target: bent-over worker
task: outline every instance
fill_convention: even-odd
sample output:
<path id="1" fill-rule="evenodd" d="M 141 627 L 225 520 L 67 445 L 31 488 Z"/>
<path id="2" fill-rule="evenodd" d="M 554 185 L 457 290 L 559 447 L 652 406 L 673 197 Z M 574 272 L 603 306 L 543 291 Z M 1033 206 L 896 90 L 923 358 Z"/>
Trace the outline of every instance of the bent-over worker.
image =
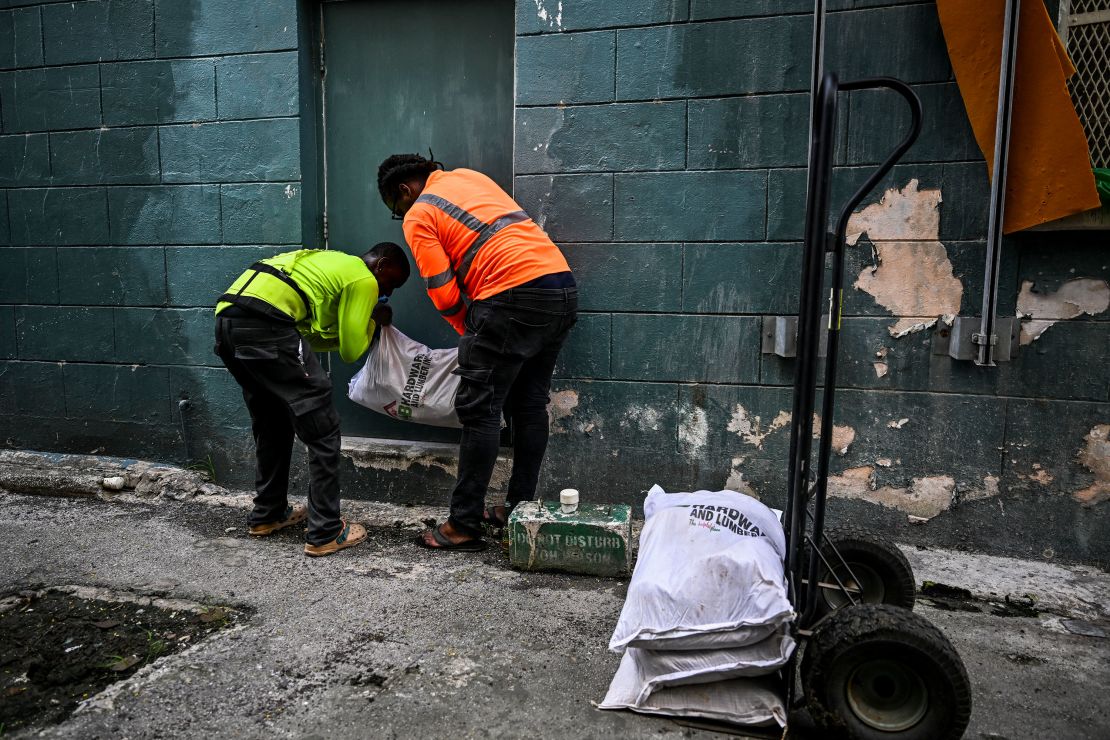
<path id="1" fill-rule="evenodd" d="M 418 543 L 433 549 L 478 551 L 487 545 L 481 538 L 483 524 L 495 529 L 503 527 L 513 506 L 534 496 L 548 440 L 549 388 L 558 354 L 576 320 L 577 288 L 565 257 L 544 231 L 488 176 L 470 169 L 443 170 L 440 164 L 414 153 L 389 156 L 378 169 L 378 188 L 383 201 L 396 218 L 403 218 L 403 232 L 435 308 L 460 334 L 457 374 L 462 377 L 454 406 L 463 425 L 457 481 L 450 500 L 450 516 L 446 522 L 421 534 Z M 502 412 L 512 420 L 514 457 L 505 505 L 485 509 L 485 498 L 498 453 Z"/>
<path id="2" fill-rule="evenodd" d="M 241 387 L 250 416 L 256 449 L 256 493 L 249 521 L 249 534 L 262 537 L 307 519 L 305 554 L 313 556 L 327 555 L 365 540 L 366 528 L 340 519 L 340 420 L 332 400 L 332 384 L 313 351 L 337 351 L 344 362 L 354 362 L 367 350 L 377 324 L 389 325 L 392 311 L 378 296 L 389 296 L 407 280 L 411 268 L 402 249 L 394 243 L 382 242 L 360 257 L 330 250 L 298 250 L 259 261 L 246 270 L 217 301 L 215 351 Z M 288 504 L 289 475 L 294 435 L 308 447 L 310 480 L 307 507 Z"/>

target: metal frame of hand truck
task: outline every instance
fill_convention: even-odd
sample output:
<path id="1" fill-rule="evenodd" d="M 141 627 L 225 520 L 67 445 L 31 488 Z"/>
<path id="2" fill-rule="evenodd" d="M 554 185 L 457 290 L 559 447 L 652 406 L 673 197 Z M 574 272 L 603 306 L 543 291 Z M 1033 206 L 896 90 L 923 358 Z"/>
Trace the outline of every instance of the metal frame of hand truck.
<path id="1" fill-rule="evenodd" d="M 787 547 L 786 572 L 788 592 L 796 610 L 795 633 L 802 641 L 811 635 L 817 620 L 817 593 L 824 588 L 839 589 L 853 605 L 859 590 L 847 584 L 859 581 L 824 533 L 827 490 L 832 438 L 843 293 L 844 257 L 848 220 L 863 198 L 881 181 L 916 140 L 923 124 L 920 99 L 908 85 L 894 78 L 879 77 L 841 83 L 832 72 L 823 74 L 814 98 L 799 314 L 797 352 L 789 453 L 788 496 L 784 513 Z M 905 137 L 846 203 L 839 215 L 834 233 L 827 232 L 835 140 L 838 92 L 883 88 L 899 94 L 909 106 L 912 121 Z M 821 318 L 825 293 L 826 255 L 830 255 L 827 338 L 816 470 L 812 467 L 812 425 L 819 379 Z M 793 705 L 796 658 L 785 671 L 787 706 Z M 836 583 L 818 582 L 818 573 L 831 573 Z M 834 554 L 833 563 L 825 555 L 822 545 Z M 842 579 L 837 573 L 847 573 L 848 579 Z"/>
<path id="2" fill-rule="evenodd" d="M 834 73 L 822 74 L 815 93 L 810 135 L 810 150 L 794 388 L 789 455 L 788 494 L 783 517 L 787 548 L 785 566 L 788 595 L 797 615 L 791 627 L 800 647 L 827 614 L 819 614 L 817 598 L 822 588 L 842 592 L 849 605 L 855 605 L 862 591 L 853 585 L 861 582 L 824 531 L 829 466 L 832 450 L 832 439 L 843 289 L 844 258 L 848 220 L 861 201 L 882 180 L 916 140 L 922 127 L 922 106 L 916 93 L 903 81 L 881 76 L 841 84 Z M 885 88 L 899 95 L 908 105 L 912 120 L 905 137 L 850 198 L 839 214 L 835 231 L 827 232 L 839 92 Z M 799 649 L 781 672 L 785 702 L 788 711 L 795 706 Z M 812 424 L 819 384 L 823 388 L 816 468 L 811 463 L 813 448 Z M 828 320 L 826 352 L 821 353 L 821 322 L 826 295 Z M 680 724 L 728 732 L 729 728 L 715 723 L 684 721 Z M 823 382 L 819 382 L 820 354 L 825 354 Z M 819 574 L 828 574 L 834 582 L 819 581 Z"/>

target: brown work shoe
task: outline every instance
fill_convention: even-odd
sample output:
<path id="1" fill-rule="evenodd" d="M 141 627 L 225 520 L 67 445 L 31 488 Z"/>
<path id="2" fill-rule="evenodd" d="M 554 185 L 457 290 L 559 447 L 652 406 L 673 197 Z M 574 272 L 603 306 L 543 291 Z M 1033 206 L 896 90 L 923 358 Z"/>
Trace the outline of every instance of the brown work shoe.
<path id="1" fill-rule="evenodd" d="M 337 537 L 332 541 L 319 545 L 305 544 L 304 551 L 306 555 L 316 557 L 329 555 L 341 550 L 362 543 L 367 537 L 367 532 L 364 526 L 356 523 L 350 524 L 342 520 L 343 528 Z"/>
<path id="2" fill-rule="evenodd" d="M 285 528 L 306 520 L 307 514 L 307 509 L 305 505 L 287 506 L 284 518 L 275 522 L 271 522 L 249 526 L 249 534 L 253 536 L 266 536 Z"/>

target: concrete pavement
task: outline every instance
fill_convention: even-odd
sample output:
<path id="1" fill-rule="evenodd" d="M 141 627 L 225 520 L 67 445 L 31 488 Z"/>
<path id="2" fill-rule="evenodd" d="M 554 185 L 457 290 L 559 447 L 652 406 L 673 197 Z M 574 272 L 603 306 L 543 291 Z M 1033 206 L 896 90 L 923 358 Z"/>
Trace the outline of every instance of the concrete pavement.
<path id="1" fill-rule="evenodd" d="M 183 501 L 115 494 L 112 499 L 43 497 L 0 492 L 0 590 L 32 584 L 79 584 L 233 605 L 250 612 L 244 623 L 175 655 L 163 657 L 120 685 L 109 688 L 61 724 L 43 731 L 43 737 L 167 738 L 208 736 L 318 738 L 499 737 L 714 737 L 657 717 L 597 711 L 590 703 L 601 699 L 619 660 L 605 649 L 624 596 L 626 581 L 511 571 L 499 549 L 476 555 L 430 553 L 409 543 L 422 518 L 444 516 L 441 510 L 358 503 L 345 504 L 347 516 L 373 524 L 369 543 L 327 559 L 308 559 L 301 552 L 299 534 L 290 531 L 259 541 L 246 535 L 243 496 L 199 496 Z M 970 589 L 971 600 L 919 604 L 918 610 L 944 630 L 962 654 L 973 683 L 975 705 L 968 738 L 1110 737 L 1110 638 L 1110 575 L 1096 569 L 908 548 L 918 578 Z M 1004 616 L 1007 594 L 1013 603 L 1034 604 L 1039 616 Z"/>

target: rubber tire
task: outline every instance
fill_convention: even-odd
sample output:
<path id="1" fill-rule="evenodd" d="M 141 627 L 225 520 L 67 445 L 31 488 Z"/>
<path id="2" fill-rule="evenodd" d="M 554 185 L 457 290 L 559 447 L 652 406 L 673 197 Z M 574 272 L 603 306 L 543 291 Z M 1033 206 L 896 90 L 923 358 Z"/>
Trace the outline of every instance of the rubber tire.
<path id="1" fill-rule="evenodd" d="M 819 626 L 806 646 L 801 667 L 801 680 L 807 708 L 814 721 L 825 733 L 819 736 L 847 740 L 956 740 L 962 736 L 970 718 L 972 701 L 970 684 L 963 662 L 947 638 L 925 618 L 901 608 L 883 604 L 864 604 L 841 609 L 832 614 Z M 923 716 L 911 727 L 894 731 L 879 729 L 862 721 L 852 709 L 848 696 L 848 684 L 856 668 L 873 659 L 896 663 L 919 678 L 928 696 Z"/>
<path id="2" fill-rule="evenodd" d="M 835 568 L 841 563 L 830 546 L 830 541 L 851 568 L 858 564 L 864 566 L 882 583 L 882 593 L 864 591 L 862 602 L 866 604 L 884 603 L 912 610 L 915 602 L 916 585 L 912 567 L 900 549 L 889 540 L 865 528 L 847 525 L 828 529 L 826 533 L 829 542 L 822 541 L 822 552 L 829 563 Z M 820 589 L 817 596 L 817 618 L 834 611 L 840 607 L 828 599 L 834 594 L 845 599 L 844 594 Z M 820 563 L 818 569 L 818 581 L 835 583 L 824 563 Z"/>

